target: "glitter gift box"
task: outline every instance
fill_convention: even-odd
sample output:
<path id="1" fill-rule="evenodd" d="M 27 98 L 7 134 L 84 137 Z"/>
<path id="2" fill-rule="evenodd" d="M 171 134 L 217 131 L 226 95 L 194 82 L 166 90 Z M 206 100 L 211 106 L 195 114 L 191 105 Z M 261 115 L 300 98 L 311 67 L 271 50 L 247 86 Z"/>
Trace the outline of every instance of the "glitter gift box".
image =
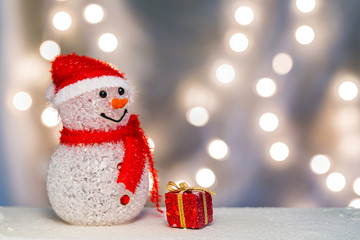
<path id="1" fill-rule="evenodd" d="M 170 227 L 181 228 L 190 228 L 197 229 L 201 228 L 205 226 L 213 221 L 212 195 L 216 195 L 214 193 L 207 189 L 199 187 L 189 187 L 185 182 L 181 183 L 179 188 L 174 182 L 168 182 L 167 189 L 171 192 L 165 193 L 166 214 L 168 223 Z"/>

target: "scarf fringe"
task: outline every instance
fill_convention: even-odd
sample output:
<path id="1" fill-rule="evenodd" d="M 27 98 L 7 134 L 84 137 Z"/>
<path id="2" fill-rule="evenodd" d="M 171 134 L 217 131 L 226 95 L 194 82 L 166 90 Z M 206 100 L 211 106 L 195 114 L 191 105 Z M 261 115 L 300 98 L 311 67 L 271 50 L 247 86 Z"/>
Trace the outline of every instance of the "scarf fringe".
<path id="1" fill-rule="evenodd" d="M 160 204 L 162 196 L 159 193 L 159 189 L 158 172 L 155 168 L 154 166 L 154 162 L 149 148 L 148 162 L 149 164 L 149 169 L 151 177 L 153 180 L 152 189 L 151 187 L 150 194 L 150 201 L 156 206 L 154 206 L 157 210 L 159 213 L 163 213 L 163 212 L 160 207 Z M 146 138 L 146 142 L 148 142 L 146 136 L 143 136 Z"/>

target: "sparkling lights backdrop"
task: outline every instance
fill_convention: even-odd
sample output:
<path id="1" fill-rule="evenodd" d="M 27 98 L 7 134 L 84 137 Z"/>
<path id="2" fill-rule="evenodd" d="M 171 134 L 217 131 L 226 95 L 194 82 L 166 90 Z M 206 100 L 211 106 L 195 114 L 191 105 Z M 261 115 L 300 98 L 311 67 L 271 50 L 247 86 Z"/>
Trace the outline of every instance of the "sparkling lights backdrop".
<path id="1" fill-rule="evenodd" d="M 247 1 L 160 1 L 152 4 L 139 1 L 33 1 L 35 9 L 20 5 L 25 1 L 17 0 L 2 4 L 3 17 L 9 24 L 0 29 L 3 39 L 1 65 L 5 70 L 2 75 L 2 88 L 7 90 L 3 102 L 2 139 L 6 146 L 0 166 L 6 170 L 9 184 L 8 191 L 11 200 L 7 204 L 42 206 L 48 204 L 45 189 L 46 167 L 57 141 L 60 121 L 57 111 L 45 102 L 45 91 L 50 82 L 49 64 L 58 54 L 76 52 L 109 61 L 126 74 L 137 90 L 135 113 L 139 113 L 158 167 L 162 191 L 169 180 L 207 187 L 217 192 L 215 206 L 249 206 L 330 207 L 345 206 L 360 207 L 360 112 L 358 94 L 359 81 L 358 60 L 360 44 L 357 40 L 360 34 L 355 23 L 360 23 L 360 4 L 354 0 L 345 6 L 335 0 Z"/>

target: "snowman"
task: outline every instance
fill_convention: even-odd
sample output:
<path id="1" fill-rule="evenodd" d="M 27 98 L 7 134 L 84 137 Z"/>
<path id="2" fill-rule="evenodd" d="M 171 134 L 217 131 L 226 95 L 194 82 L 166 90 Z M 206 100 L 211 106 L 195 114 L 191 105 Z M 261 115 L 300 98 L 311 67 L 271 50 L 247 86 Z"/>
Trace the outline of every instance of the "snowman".
<path id="1" fill-rule="evenodd" d="M 49 200 L 54 210 L 60 218 L 72 224 L 83 225 L 114 225 L 121 224 L 135 218 L 143 208 L 149 193 L 149 174 L 153 181 L 150 198 L 160 212 L 159 203 L 161 197 L 158 193 L 157 173 L 147 141 L 137 116 L 131 114 L 131 95 L 132 91 L 124 74 L 115 69 L 107 63 L 84 56 L 73 54 L 58 56 L 52 63 L 52 82 L 47 91 L 47 98 L 59 112 L 63 126 L 59 144 L 51 158 L 49 165 L 47 179 L 47 189 Z"/>

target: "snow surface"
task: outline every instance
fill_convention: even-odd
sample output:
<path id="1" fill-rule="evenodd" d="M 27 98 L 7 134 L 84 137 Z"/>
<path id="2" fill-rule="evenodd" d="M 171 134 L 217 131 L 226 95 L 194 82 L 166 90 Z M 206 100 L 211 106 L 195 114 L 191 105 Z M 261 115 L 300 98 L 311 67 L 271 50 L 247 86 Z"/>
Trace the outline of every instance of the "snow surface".
<path id="1" fill-rule="evenodd" d="M 0 213 L 4 215 L 5 219 L 0 225 L 0 239 L 72 239 L 155 239 L 159 240 L 164 239 L 233 239 L 260 240 L 264 239 L 279 240 L 319 240 L 323 239 L 332 240 L 360 240 L 360 209 L 296 209 L 274 208 L 214 208 L 214 222 L 200 230 L 169 228 L 164 215 L 160 216 L 155 209 L 146 208 L 130 223 L 117 226 L 107 226 L 99 227 L 70 225 L 58 218 L 52 209 L 46 208 L 0 208 Z"/>

